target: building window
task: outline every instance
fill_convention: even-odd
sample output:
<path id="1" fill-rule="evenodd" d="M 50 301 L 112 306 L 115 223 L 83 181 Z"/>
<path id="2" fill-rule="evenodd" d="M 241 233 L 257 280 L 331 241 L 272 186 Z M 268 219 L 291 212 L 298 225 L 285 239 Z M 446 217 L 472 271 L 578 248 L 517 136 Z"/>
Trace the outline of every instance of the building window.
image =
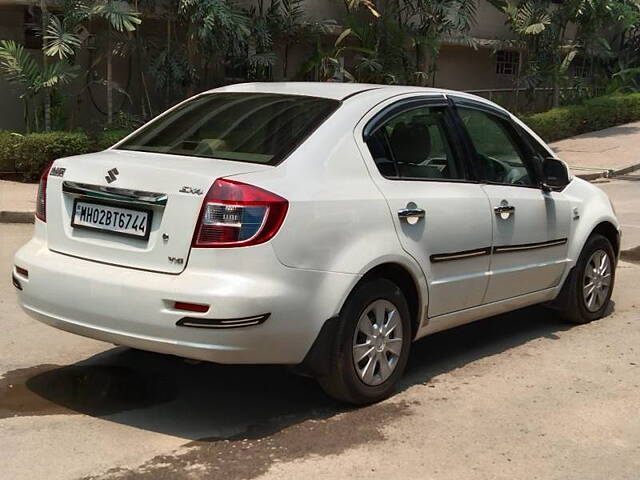
<path id="1" fill-rule="evenodd" d="M 517 73 L 520 60 L 520 53 L 517 51 L 513 51 L 501 50 L 496 52 L 496 74 L 501 75 L 514 75 Z"/>

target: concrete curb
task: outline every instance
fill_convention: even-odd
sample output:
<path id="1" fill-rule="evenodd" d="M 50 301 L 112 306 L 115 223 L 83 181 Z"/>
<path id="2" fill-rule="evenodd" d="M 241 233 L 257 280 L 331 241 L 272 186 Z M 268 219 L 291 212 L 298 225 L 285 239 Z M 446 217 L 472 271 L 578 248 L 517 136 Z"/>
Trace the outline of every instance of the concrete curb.
<path id="1" fill-rule="evenodd" d="M 35 212 L 31 211 L 0 211 L 0 223 L 18 223 L 22 224 L 29 223 L 34 223 Z"/>
<path id="2" fill-rule="evenodd" d="M 618 169 L 604 170 L 600 172 L 594 172 L 578 174 L 575 174 L 575 176 L 589 181 L 598 179 L 603 178 L 610 178 L 618 176 L 624 175 L 640 168 L 640 162 Z"/>

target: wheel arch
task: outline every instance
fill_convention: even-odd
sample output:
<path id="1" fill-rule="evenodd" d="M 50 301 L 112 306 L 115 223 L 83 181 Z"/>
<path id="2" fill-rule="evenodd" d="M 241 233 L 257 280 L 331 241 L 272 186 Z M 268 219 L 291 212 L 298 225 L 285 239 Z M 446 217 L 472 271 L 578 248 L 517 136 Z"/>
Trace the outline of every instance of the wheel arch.
<path id="1" fill-rule="evenodd" d="M 412 335 L 414 339 L 418 330 L 419 330 L 423 315 L 423 298 L 421 291 L 420 285 L 414 274 L 405 265 L 395 262 L 386 262 L 374 266 L 369 269 L 352 288 L 349 295 L 361 284 L 373 278 L 384 278 L 396 284 L 400 289 L 404 295 L 408 305 L 411 317 Z"/>
<path id="2" fill-rule="evenodd" d="M 596 233 L 600 234 L 609 240 L 613 247 L 616 258 L 616 261 L 619 255 L 620 247 L 620 235 L 618 230 L 613 223 L 605 220 L 600 222 L 593 228 L 591 232 L 584 241 L 582 248 L 584 248 L 584 245 L 589 237 Z"/>
<path id="3" fill-rule="evenodd" d="M 340 303 L 338 311 L 341 311 L 345 303 L 359 285 L 373 278 L 386 278 L 399 286 L 407 301 L 411 315 L 412 339 L 414 339 L 421 325 L 421 321 L 425 316 L 428 293 L 426 279 L 417 265 L 408 265 L 403 258 L 392 257 L 366 267 L 363 273 L 346 292 L 344 297 Z M 317 337 L 302 363 L 293 367 L 293 372 L 306 376 L 319 377 L 325 375 L 329 369 L 330 357 L 328 353 L 335 337 L 340 319 L 339 313 L 325 321 Z"/>

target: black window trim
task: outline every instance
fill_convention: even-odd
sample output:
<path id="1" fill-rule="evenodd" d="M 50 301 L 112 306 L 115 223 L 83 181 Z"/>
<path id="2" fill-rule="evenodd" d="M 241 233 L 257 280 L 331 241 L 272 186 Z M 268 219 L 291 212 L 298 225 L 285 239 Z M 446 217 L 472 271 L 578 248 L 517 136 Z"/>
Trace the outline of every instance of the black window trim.
<path id="1" fill-rule="evenodd" d="M 467 160 L 471 167 L 476 179 L 481 183 L 489 185 L 519 187 L 540 190 L 541 180 L 541 172 L 540 168 L 537 164 L 530 156 L 529 150 L 534 150 L 521 135 L 521 127 L 514 123 L 508 112 L 488 104 L 483 103 L 479 101 L 455 95 L 448 95 L 453 113 L 455 117 L 460 136 L 464 139 L 463 143 L 467 152 Z M 511 184 L 481 180 L 481 174 L 477 167 L 477 162 L 473 161 L 477 154 L 475 147 L 458 111 L 457 107 L 473 109 L 492 115 L 502 122 L 508 127 L 508 132 L 523 160 L 526 169 L 533 178 L 533 185 L 527 185 Z"/>
<path id="2" fill-rule="evenodd" d="M 363 143 L 368 144 L 368 140 L 383 126 L 391 119 L 403 113 L 422 107 L 440 107 L 444 109 L 446 126 L 445 133 L 455 156 L 455 161 L 461 170 L 463 178 L 428 178 L 402 177 L 398 175 L 394 177 L 386 176 L 376 167 L 377 172 L 384 178 L 391 181 L 406 181 L 458 183 L 479 183 L 472 173 L 467 152 L 459 145 L 462 141 L 459 134 L 459 129 L 449 101 L 444 94 L 415 96 L 399 100 L 385 107 L 375 114 L 365 125 L 362 132 Z M 397 167 L 393 159 L 397 175 Z"/>

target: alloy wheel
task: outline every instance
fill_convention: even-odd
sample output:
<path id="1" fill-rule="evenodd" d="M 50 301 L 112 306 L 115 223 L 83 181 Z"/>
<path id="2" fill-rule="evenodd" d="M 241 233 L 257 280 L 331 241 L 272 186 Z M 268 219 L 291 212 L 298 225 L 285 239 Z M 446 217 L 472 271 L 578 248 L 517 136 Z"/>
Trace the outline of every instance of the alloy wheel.
<path id="1" fill-rule="evenodd" d="M 360 380 L 367 385 L 372 386 L 382 384 L 391 376 L 400 358 L 403 346 L 403 329 L 401 319 L 397 307 L 387 300 L 378 299 L 365 308 L 358 321 L 353 339 L 353 363 Z"/>
<path id="2" fill-rule="evenodd" d="M 585 268 L 583 279 L 583 298 L 586 309 L 591 312 L 596 312 L 602 307 L 607 299 L 611 285 L 611 261 L 608 254 L 603 249 L 598 249 L 590 257 Z"/>

